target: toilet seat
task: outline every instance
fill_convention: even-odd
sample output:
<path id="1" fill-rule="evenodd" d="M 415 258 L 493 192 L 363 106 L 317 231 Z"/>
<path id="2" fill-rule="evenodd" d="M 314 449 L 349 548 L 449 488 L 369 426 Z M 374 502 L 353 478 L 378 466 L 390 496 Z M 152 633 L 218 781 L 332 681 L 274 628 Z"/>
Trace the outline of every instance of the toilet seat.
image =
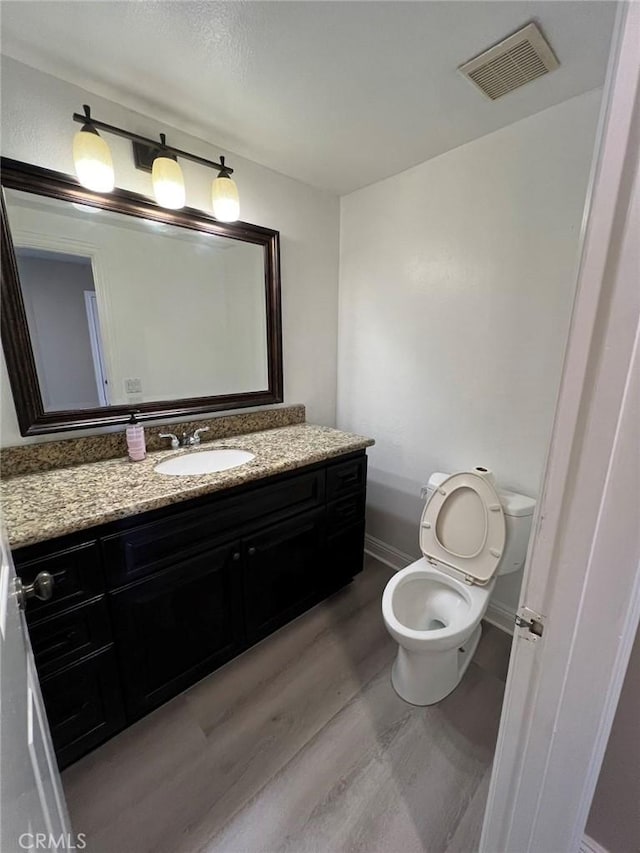
<path id="1" fill-rule="evenodd" d="M 420 546 L 425 557 L 442 572 L 471 584 L 487 585 L 495 574 L 504 550 L 506 534 L 506 525 L 501 501 L 491 481 L 471 471 L 454 474 L 438 485 L 425 507 L 420 524 Z"/>

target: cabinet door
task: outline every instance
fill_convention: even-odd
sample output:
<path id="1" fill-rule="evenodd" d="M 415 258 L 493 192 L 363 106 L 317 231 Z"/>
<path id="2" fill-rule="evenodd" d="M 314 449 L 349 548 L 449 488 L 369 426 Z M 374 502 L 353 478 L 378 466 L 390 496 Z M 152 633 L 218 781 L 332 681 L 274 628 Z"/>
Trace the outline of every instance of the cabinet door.
<path id="1" fill-rule="evenodd" d="M 168 569 L 109 596 L 121 666 L 127 712 L 130 719 L 137 718 L 187 687 L 232 657 L 242 644 L 243 634 L 241 605 L 240 552 L 239 543 L 227 543 L 194 556 L 181 560 Z"/>
<path id="2" fill-rule="evenodd" d="M 321 594 L 320 573 L 322 569 L 325 549 L 325 534 L 324 509 L 303 514 L 290 520 L 272 526 L 245 540 L 244 545 L 244 596 L 245 620 L 249 642 L 254 642 L 274 630 L 318 601 Z"/>
<path id="3" fill-rule="evenodd" d="M 42 680 L 41 687 L 52 737 L 60 770 L 119 731 L 124 725 L 124 713 L 121 703 L 119 682 L 115 657 L 113 649 L 107 649 Z"/>

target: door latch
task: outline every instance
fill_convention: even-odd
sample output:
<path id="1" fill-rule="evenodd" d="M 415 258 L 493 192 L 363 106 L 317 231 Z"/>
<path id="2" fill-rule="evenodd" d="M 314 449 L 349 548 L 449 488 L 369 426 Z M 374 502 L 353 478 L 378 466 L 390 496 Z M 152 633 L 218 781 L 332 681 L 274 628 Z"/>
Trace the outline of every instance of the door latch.
<path id="1" fill-rule="evenodd" d="M 533 611 L 526 607 L 521 607 L 515 618 L 515 626 L 523 631 L 518 635 L 532 642 L 536 642 L 542 637 L 545 623 L 545 618 L 541 615 Z"/>

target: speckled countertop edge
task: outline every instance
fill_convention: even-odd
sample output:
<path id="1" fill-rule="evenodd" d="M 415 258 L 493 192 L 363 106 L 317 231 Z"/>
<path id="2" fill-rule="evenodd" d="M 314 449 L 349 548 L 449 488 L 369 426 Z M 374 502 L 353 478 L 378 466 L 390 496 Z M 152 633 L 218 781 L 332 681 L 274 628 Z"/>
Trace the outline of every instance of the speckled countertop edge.
<path id="1" fill-rule="evenodd" d="M 171 456 L 199 451 L 163 451 L 152 453 L 142 462 L 132 463 L 125 459 L 112 459 L 10 478 L 0 484 L 3 522 L 12 548 L 23 547 L 170 505 L 364 449 L 374 444 L 373 439 L 329 428 L 306 423 L 220 439 L 202 444 L 199 450 L 233 447 L 253 452 L 256 458 L 239 467 L 211 474 L 182 476 L 163 475 L 154 471 L 154 466 Z"/>

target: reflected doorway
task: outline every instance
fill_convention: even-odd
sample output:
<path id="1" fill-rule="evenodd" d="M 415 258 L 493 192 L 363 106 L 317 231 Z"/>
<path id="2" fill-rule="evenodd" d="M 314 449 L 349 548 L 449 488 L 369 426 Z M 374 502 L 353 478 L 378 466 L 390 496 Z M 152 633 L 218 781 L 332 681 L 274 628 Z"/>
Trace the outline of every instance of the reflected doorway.
<path id="1" fill-rule="evenodd" d="M 33 343 L 34 355 L 45 411 L 85 409 L 108 405 L 108 384 L 101 341 L 92 258 L 36 248 L 16 247 L 16 257 L 29 329 Z"/>

